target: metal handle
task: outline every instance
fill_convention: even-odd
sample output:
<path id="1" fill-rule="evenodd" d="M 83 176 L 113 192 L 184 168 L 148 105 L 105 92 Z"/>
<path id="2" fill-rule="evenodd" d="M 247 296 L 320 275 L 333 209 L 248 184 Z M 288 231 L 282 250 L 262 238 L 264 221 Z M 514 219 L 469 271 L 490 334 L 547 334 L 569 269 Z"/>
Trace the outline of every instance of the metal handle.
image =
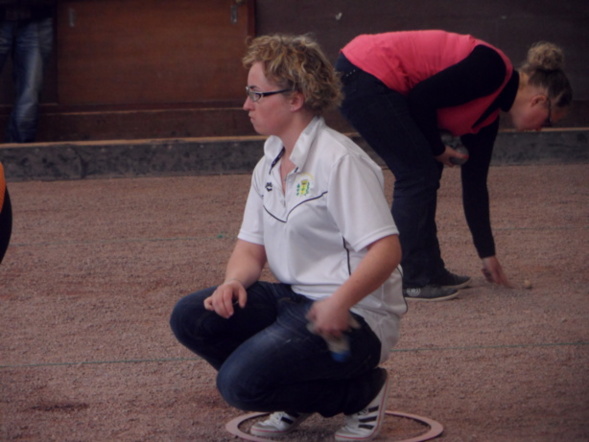
<path id="1" fill-rule="evenodd" d="M 234 1 L 230 9 L 230 20 L 232 24 L 236 24 L 238 20 L 238 11 L 239 7 L 243 4 L 245 4 L 245 0 L 234 0 Z"/>
<path id="2" fill-rule="evenodd" d="M 70 7 L 69 9 L 68 7 L 68 21 L 69 27 L 73 28 L 76 24 L 76 14 L 74 9 Z"/>

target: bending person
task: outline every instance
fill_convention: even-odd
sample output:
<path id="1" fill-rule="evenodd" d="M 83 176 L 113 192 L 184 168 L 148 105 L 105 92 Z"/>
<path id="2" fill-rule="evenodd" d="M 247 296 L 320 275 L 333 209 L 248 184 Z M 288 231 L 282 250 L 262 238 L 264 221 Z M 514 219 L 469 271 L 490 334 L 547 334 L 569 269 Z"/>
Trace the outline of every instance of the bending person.
<path id="1" fill-rule="evenodd" d="M 444 165 L 453 166 L 453 159 L 469 159 L 461 168 L 464 212 L 477 252 L 482 261 L 482 272 L 489 282 L 511 286 L 498 258 L 491 227 L 487 178 L 501 110 L 508 113 L 516 130 L 539 130 L 563 117 L 572 100 L 571 86 L 562 70 L 563 54 L 559 48 L 549 43 L 540 43 L 530 49 L 526 63 L 517 71 L 503 52 L 474 37 L 435 30 L 398 32 L 358 36 L 344 47 L 336 63 L 336 68 L 341 74 L 345 98 L 341 106 L 342 113 L 368 143 L 382 158 L 395 176 L 392 213 L 399 230 L 403 256 L 402 261 L 404 294 L 407 299 L 436 301 L 455 297 L 458 289 L 469 285 L 470 277 L 457 275 L 447 270 L 441 255 L 435 220 L 438 190 Z M 459 137 L 469 152 L 469 157 L 442 143 L 441 129 Z"/>

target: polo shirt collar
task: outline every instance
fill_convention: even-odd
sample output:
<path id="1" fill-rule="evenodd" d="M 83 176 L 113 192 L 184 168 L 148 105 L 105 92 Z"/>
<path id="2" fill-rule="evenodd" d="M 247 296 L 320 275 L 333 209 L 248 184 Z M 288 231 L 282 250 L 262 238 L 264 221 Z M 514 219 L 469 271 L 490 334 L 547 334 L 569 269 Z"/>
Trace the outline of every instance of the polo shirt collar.
<path id="1" fill-rule="evenodd" d="M 300 135 L 291 154 L 290 159 L 295 165 L 297 169 L 301 169 L 305 163 L 317 134 L 317 133 L 325 124 L 324 118 L 320 116 L 315 116 L 310 122 Z M 271 163 L 271 169 L 276 165 L 283 154 L 284 147 L 279 137 L 272 136 L 268 138 L 265 149 L 265 154 Z"/>

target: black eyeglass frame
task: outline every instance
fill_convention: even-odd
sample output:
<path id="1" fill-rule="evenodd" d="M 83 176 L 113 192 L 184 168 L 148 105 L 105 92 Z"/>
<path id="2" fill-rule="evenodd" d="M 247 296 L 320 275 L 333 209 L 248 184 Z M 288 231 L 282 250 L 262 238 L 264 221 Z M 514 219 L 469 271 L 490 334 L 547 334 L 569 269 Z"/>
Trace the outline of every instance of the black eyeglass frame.
<path id="1" fill-rule="evenodd" d="M 292 89 L 284 89 L 275 91 L 263 92 L 252 90 L 250 86 L 245 86 L 246 94 L 250 99 L 253 102 L 258 102 L 264 97 L 287 92 L 292 92 Z"/>

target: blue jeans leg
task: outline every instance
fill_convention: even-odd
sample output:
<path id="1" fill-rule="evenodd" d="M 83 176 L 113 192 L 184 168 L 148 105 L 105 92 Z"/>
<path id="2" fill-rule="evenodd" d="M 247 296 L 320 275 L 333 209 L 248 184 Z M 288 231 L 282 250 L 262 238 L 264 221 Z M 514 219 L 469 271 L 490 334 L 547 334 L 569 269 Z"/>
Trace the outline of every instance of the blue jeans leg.
<path id="1" fill-rule="evenodd" d="M 271 412 L 281 410 L 304 412 L 317 412 L 327 417 L 340 413 L 352 413 L 360 410 L 377 394 L 382 382 L 382 373 L 376 369 L 380 358 L 381 343 L 361 317 L 357 317 L 362 327 L 349 333 L 352 357 L 344 363 L 333 361 L 324 339 L 307 331 L 306 314 L 314 301 L 291 291 L 289 286 L 281 284 L 257 283 L 248 289 L 248 302 L 246 307 L 237 311 L 232 318 L 226 320 L 198 306 L 211 293 L 212 289 L 197 293 L 181 300 L 172 315 L 172 328 L 180 342 L 210 362 L 218 370 L 217 385 L 222 396 L 231 405 L 244 410 Z M 191 314 L 186 307 L 189 303 Z"/>
<path id="2" fill-rule="evenodd" d="M 42 85 L 44 65 L 51 51 L 53 35 L 52 17 L 37 21 L 9 22 L 12 31 L 13 77 L 16 93 L 15 105 L 10 118 L 7 133 L 7 142 L 31 142 L 35 140 L 37 130 L 39 97 Z"/>
<path id="3" fill-rule="evenodd" d="M 393 196 L 392 213 L 400 233 L 400 240 L 403 253 L 402 262 L 404 287 L 419 287 L 427 284 L 444 270 L 445 265 L 442 259 L 437 234 L 436 219 L 437 195 L 443 167 L 433 156 L 429 144 L 412 117 L 405 96 L 387 87 L 376 78 L 361 71 L 344 79 L 343 89 L 345 96 L 341 109 L 342 113 L 375 151 L 385 162 L 395 176 L 395 184 Z"/>
<path id="4" fill-rule="evenodd" d="M 228 357 L 242 344 L 249 338 L 272 324 L 277 316 L 275 299 L 271 292 L 259 289 L 257 283 L 248 289 L 248 299 L 246 308 L 242 309 L 236 306 L 235 314 L 229 319 L 225 319 L 213 312 L 206 310 L 203 303 L 206 298 L 213 294 L 216 287 L 207 288 L 182 298 L 175 306 L 170 319 L 170 326 L 179 342 L 211 364 L 215 369 L 219 370 Z"/>
<path id="5" fill-rule="evenodd" d="M 0 21 L 0 72 L 4 66 L 6 61 L 11 54 L 12 41 L 13 37 L 13 26 L 14 22 L 6 21 Z"/>

